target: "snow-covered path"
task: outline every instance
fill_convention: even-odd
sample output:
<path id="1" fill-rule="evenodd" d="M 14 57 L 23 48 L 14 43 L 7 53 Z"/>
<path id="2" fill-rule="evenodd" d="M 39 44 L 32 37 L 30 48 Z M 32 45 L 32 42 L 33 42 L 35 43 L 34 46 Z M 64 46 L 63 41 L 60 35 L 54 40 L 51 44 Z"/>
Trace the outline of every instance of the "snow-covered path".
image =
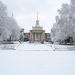
<path id="1" fill-rule="evenodd" d="M 39 51 L 44 50 L 42 51 L 46 50 L 44 51 L 48 50 L 47 51 L 49 50 L 53 50 L 52 47 L 53 46 L 49 44 L 45 44 L 35 43 L 31 43 L 31 44 L 27 42 L 28 43 L 22 43 L 15 49 L 17 50 L 21 50 L 25 51 L 23 50 L 27 51 L 31 51 L 29 50 L 34 51 Z"/>
<path id="2" fill-rule="evenodd" d="M 16 50 L 20 51 L 18 50 L 23 51 L 74 51 L 75 49 L 75 45 L 71 46 L 67 45 L 55 45 L 47 43 L 43 44 L 39 43 L 31 43 L 27 42 L 23 42 L 20 44 L 21 43 L 9 44 L 0 45 L 0 50 Z"/>
<path id="3" fill-rule="evenodd" d="M 75 75 L 75 51 L 52 51 L 54 50 L 48 51 L 29 51 L 25 50 L 31 47 L 27 47 L 30 46 L 27 44 L 23 44 L 25 43 L 18 45 L 17 49 L 16 47 L 17 50 L 0 50 L 0 75 Z M 37 47 L 39 50 L 43 46 L 42 45 L 40 46 L 38 45 L 40 44 L 36 44 L 35 44 L 35 47 L 36 48 L 36 45 L 39 46 Z M 49 48 L 50 48 L 48 45 L 46 46 L 44 46 Z M 48 48 L 43 48 L 41 49 L 43 49 L 45 49 L 44 50 Z M 31 44 L 32 47 L 34 45 L 32 44 Z M 33 49 L 34 47 L 32 48 L 30 49 Z M 40 47 L 40 48 L 38 48 L 39 47 Z"/>

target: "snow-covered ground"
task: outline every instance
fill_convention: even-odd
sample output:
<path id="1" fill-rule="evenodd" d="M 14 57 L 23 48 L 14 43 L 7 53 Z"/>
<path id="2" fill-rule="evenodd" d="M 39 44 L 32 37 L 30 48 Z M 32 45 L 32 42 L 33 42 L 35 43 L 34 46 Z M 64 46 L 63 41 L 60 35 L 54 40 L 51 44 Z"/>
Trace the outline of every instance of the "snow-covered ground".
<path id="1" fill-rule="evenodd" d="M 75 45 L 72 46 L 68 45 L 55 45 L 47 43 L 43 44 L 39 43 L 33 43 L 25 42 L 27 43 L 22 43 L 18 45 L 15 49 L 17 50 L 21 50 L 25 51 L 23 50 L 28 51 L 66 51 L 69 50 L 67 51 L 75 50 Z"/>
<path id="2" fill-rule="evenodd" d="M 0 75 L 75 75 L 75 51 L 66 51 L 71 49 L 75 50 L 74 49 L 74 46 L 60 46 L 56 45 L 44 44 L 35 44 L 24 43 L 20 44 L 16 44 L 15 47 L 16 50 L 9 50 L 5 49 L 7 50 L 3 49 L 5 50 L 0 50 Z M 53 49 L 57 50 L 58 51 L 53 51 Z M 65 51 L 63 51 L 64 49 Z M 62 51 L 59 51 L 60 50 Z"/>

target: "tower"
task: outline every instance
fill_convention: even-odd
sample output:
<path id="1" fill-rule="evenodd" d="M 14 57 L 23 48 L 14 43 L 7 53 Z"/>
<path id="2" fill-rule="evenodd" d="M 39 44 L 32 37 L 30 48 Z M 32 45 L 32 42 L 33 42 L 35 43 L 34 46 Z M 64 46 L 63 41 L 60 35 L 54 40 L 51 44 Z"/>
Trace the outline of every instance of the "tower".
<path id="1" fill-rule="evenodd" d="M 38 13 L 37 11 L 37 18 L 36 23 L 36 27 L 40 26 L 39 25 Z"/>

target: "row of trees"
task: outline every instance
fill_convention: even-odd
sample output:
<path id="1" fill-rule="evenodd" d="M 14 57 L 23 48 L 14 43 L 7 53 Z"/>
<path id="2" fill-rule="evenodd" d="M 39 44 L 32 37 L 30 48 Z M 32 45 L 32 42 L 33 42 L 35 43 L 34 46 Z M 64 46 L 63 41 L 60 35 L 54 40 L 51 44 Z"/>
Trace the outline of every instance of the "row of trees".
<path id="1" fill-rule="evenodd" d="M 17 23 L 13 17 L 14 16 L 9 17 L 7 13 L 7 9 L 5 5 L 0 1 L 0 41 L 7 40 L 11 38 L 11 40 L 15 40 L 19 39 L 20 32 L 20 28 L 18 27 Z"/>
<path id="2" fill-rule="evenodd" d="M 72 43 L 73 42 L 75 41 L 75 0 L 71 0 L 71 3 L 69 4 L 63 4 L 61 8 L 62 9 L 58 9 L 58 16 L 56 16 L 56 22 L 55 22 L 51 31 L 51 37 L 52 41 L 56 42 L 57 41 L 62 41 L 66 40 L 70 38 Z M 69 42 L 70 42 L 70 41 L 69 40 Z"/>

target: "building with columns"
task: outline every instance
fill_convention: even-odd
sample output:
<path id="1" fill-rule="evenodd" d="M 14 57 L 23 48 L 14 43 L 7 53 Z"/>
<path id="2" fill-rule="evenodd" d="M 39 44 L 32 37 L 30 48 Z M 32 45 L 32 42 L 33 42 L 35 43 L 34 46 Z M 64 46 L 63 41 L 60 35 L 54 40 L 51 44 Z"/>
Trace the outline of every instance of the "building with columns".
<path id="1" fill-rule="evenodd" d="M 45 39 L 45 30 L 42 29 L 44 28 L 39 25 L 38 14 L 37 17 L 36 23 L 34 27 L 33 26 L 31 31 L 30 29 L 30 36 L 29 41 L 32 43 L 37 42 L 44 43 Z"/>

